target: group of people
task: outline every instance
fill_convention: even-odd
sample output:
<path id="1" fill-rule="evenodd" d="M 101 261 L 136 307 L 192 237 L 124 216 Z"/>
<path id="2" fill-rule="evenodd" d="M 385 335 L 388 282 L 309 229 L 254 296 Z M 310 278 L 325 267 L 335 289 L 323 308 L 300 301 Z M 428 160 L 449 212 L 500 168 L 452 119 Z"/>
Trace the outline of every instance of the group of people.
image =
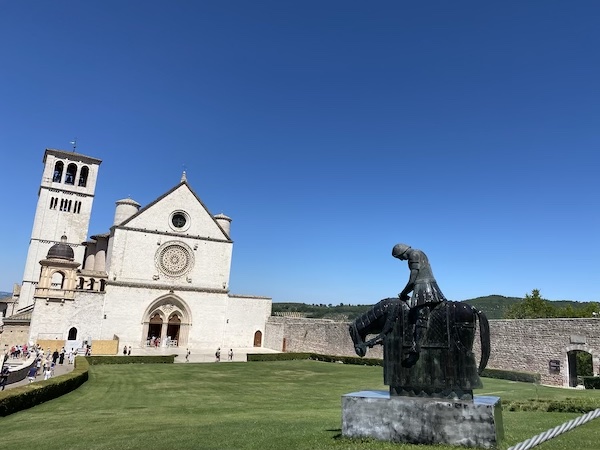
<path id="1" fill-rule="evenodd" d="M 220 362 L 221 358 L 221 351 L 220 346 L 215 353 L 215 362 Z M 230 348 L 228 352 L 228 361 L 232 361 L 233 359 L 233 350 Z"/>
<path id="2" fill-rule="evenodd" d="M 27 373 L 27 377 L 30 383 L 34 382 L 38 376 L 43 376 L 45 381 L 53 376 L 57 365 L 63 365 L 66 357 L 68 364 L 73 364 L 77 351 L 72 349 L 68 354 L 63 346 L 60 351 L 56 349 L 52 353 L 49 347 L 46 351 L 37 344 L 31 347 L 23 346 L 14 346 L 10 353 L 13 358 L 17 358 L 23 355 L 29 356 L 34 352 L 35 358 Z M 4 390 L 8 382 L 10 370 L 8 365 L 3 365 L 0 375 L 0 390 Z M 9 355 L 6 354 L 4 363 Z"/>
<path id="3" fill-rule="evenodd" d="M 52 353 L 49 348 L 45 351 L 41 348 L 36 351 L 36 356 L 34 364 L 30 368 L 28 374 L 28 379 L 31 384 L 38 376 L 43 375 L 45 381 L 54 375 L 56 364 L 63 365 L 66 357 L 69 364 L 73 364 L 76 353 L 77 352 L 72 349 L 68 354 L 63 346 L 60 351 L 56 348 Z"/>
<path id="4" fill-rule="evenodd" d="M 21 358 L 25 359 L 29 357 L 30 351 L 30 350 L 27 344 L 23 344 L 25 345 L 13 345 L 10 350 L 9 353 L 10 357 L 14 359 Z"/>

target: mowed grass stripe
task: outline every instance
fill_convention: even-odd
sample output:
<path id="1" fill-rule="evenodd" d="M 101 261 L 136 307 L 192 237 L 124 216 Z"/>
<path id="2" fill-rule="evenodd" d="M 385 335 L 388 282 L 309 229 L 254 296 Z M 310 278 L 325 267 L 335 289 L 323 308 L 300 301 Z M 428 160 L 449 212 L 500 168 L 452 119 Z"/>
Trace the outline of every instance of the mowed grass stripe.
<path id="1" fill-rule="evenodd" d="M 369 389 L 386 389 L 382 382 L 382 369 L 378 367 L 345 365 L 310 361 L 286 361 L 246 363 L 151 365 L 119 365 L 91 366 L 90 380 L 77 390 L 60 398 L 19 413 L 0 419 L 0 447 L 13 450 L 40 447 L 46 449 L 196 449 L 200 448 L 253 449 L 414 449 L 423 450 L 423 446 L 402 445 L 368 440 L 351 440 L 340 438 L 341 416 L 341 396 L 346 393 Z M 577 416 L 571 414 L 504 412 L 507 440 L 504 448 Z M 576 397 L 587 393 L 582 391 L 566 390 L 498 380 L 484 379 L 484 388 L 480 392 L 505 391 L 501 398 L 510 399 Z M 595 449 L 600 441 L 600 423 L 578 439 L 579 431 L 574 431 L 570 439 L 563 438 L 544 444 L 541 450 L 568 448 Z M 595 446 L 586 447 L 586 440 Z M 437 446 L 437 450 L 451 447 Z"/>

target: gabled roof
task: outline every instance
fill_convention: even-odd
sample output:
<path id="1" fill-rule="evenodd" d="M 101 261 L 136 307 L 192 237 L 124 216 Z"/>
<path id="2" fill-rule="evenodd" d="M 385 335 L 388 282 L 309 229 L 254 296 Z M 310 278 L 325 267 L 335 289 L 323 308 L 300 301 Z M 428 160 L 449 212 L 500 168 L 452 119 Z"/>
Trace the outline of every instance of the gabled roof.
<path id="1" fill-rule="evenodd" d="M 139 210 L 133 215 L 121 223 L 113 226 L 111 229 L 117 228 L 124 227 L 131 221 L 159 202 L 184 185 L 185 185 L 203 208 L 212 219 L 215 224 L 221 231 L 226 238 L 230 240 L 230 237 L 221 226 L 215 219 L 215 218 L 192 188 L 191 187 L 186 180 L 182 178 L 182 181 L 176 185 L 171 189 L 144 207 Z"/>

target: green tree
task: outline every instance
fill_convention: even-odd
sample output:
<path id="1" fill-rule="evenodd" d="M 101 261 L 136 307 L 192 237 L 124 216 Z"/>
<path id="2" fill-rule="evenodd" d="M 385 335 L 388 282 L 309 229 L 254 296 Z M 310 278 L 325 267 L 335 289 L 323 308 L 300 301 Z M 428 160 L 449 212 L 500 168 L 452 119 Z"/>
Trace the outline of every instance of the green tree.
<path id="1" fill-rule="evenodd" d="M 542 298 L 539 290 L 534 288 L 530 294 L 526 294 L 524 300 L 510 306 L 506 313 L 505 318 L 512 319 L 552 318 L 557 316 L 557 308 L 551 305 L 550 302 Z"/>
<path id="2" fill-rule="evenodd" d="M 576 360 L 577 376 L 593 376 L 592 355 L 584 351 L 576 351 Z"/>

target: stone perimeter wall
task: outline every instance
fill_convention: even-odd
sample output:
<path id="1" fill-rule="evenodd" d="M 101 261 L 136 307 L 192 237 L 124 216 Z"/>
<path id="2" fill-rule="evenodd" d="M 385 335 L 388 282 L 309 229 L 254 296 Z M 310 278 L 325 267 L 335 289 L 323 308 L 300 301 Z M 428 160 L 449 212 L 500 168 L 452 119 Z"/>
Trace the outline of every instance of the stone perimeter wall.
<path id="1" fill-rule="evenodd" d="M 578 350 L 592 354 L 594 375 L 600 374 L 600 319 L 526 319 L 522 320 L 490 320 L 491 346 L 492 350 L 488 366 L 490 368 L 540 373 L 542 384 L 569 386 L 569 363 L 568 352 Z M 348 323 L 317 319 L 308 319 L 281 317 L 270 317 L 266 326 L 266 336 L 264 346 L 278 351 L 295 352 L 311 352 L 342 356 L 356 356 L 348 332 Z M 372 358 L 382 358 L 383 354 L 381 345 L 369 350 L 366 356 Z M 551 360 L 560 361 L 560 373 L 551 373 L 549 364 Z M 479 361 L 479 330 L 473 347 Z"/>
<path id="2" fill-rule="evenodd" d="M 600 375 L 600 319 L 538 319 L 496 320 L 490 321 L 490 327 L 492 343 L 492 351 L 488 365 L 492 368 L 540 373 L 542 384 L 569 386 L 569 369 L 568 352 L 578 350 L 587 352 L 592 355 L 592 360 L 594 375 Z M 551 360 L 560 361 L 560 373 L 551 373 L 549 365 Z"/>

